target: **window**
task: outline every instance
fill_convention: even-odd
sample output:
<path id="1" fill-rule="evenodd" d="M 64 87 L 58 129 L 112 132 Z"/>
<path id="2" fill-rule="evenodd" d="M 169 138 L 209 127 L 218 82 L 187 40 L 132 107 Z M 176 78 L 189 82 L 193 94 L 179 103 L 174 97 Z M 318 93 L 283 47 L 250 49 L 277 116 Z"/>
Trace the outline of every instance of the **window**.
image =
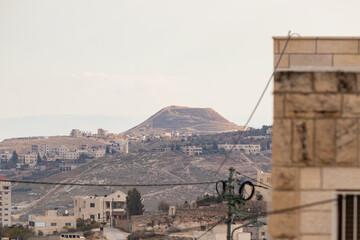
<path id="1" fill-rule="evenodd" d="M 98 219 L 102 218 L 101 217 L 100 213 L 99 215 L 98 213 Z"/>
<path id="2" fill-rule="evenodd" d="M 57 226 L 57 224 L 55 223 L 51 223 L 51 226 Z"/>
<path id="3" fill-rule="evenodd" d="M 4 191 L 5 190 L 9 190 L 9 186 L 3 186 Z"/>
<path id="4" fill-rule="evenodd" d="M 95 203 L 90 203 L 90 207 L 93 208 L 95 208 Z"/>
<path id="5" fill-rule="evenodd" d="M 342 193 L 338 195 L 337 218 L 338 225 L 337 228 L 337 240 L 348 240 L 359 239 L 360 235 L 360 193 L 356 193 L 346 192 L 347 193 Z"/>
<path id="6" fill-rule="evenodd" d="M 65 227 L 66 226 L 70 227 L 71 225 L 71 223 L 65 223 Z"/>
<path id="7" fill-rule="evenodd" d="M 95 219 L 95 215 L 90 215 L 90 219 L 94 219 L 93 220 Z"/>

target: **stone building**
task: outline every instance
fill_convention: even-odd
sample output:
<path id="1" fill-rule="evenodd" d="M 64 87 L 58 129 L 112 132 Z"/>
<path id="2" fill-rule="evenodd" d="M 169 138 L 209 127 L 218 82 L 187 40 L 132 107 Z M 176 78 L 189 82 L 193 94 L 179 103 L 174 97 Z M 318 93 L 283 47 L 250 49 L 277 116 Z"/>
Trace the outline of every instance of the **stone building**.
<path id="1" fill-rule="evenodd" d="M 69 228 L 76 228 L 76 218 L 73 216 L 65 216 L 61 214 L 58 210 L 45 210 L 44 215 L 35 215 L 33 214 L 28 216 L 29 223 L 29 227 L 34 230 L 36 234 L 39 234 L 39 231 L 43 232 L 43 234 L 47 235 L 66 231 L 64 227 Z"/>
<path id="2" fill-rule="evenodd" d="M 266 173 L 262 171 L 257 171 L 257 182 L 264 184 L 264 186 L 268 186 L 270 185 L 271 177 L 271 173 Z M 256 194 L 261 194 L 262 198 L 261 200 L 264 201 L 268 202 L 271 201 L 271 191 L 268 189 L 257 187 L 256 190 Z"/>
<path id="3" fill-rule="evenodd" d="M 225 143 L 227 144 L 219 144 L 218 147 L 219 149 L 223 149 L 227 151 L 233 149 L 234 152 L 243 152 L 249 154 L 255 153 L 259 153 L 261 151 L 261 147 L 260 144 L 231 144 Z M 248 138 L 252 138 L 257 136 L 252 136 Z M 266 138 L 264 135 L 263 138 Z"/>
<path id="4" fill-rule="evenodd" d="M 272 197 L 272 211 L 283 209 L 316 202 L 323 202 L 315 205 L 270 216 L 269 231 L 274 239 L 329 240 L 359 239 L 360 235 L 360 190 L 359 128 L 360 114 L 360 37 L 293 37 L 289 42 L 279 68 L 275 73 L 274 92 L 273 154 L 272 183 L 273 190 Z M 274 37 L 274 58 L 276 62 L 285 44 L 287 37 Z"/>
<path id="5" fill-rule="evenodd" d="M 0 182 L 0 226 L 5 227 L 9 227 L 12 225 L 11 216 L 11 182 L 7 182 L 6 180 L 11 180 L 10 179 L 3 176 L 0 176 L 0 180 L 5 180 L 5 181 Z"/>
<path id="6" fill-rule="evenodd" d="M 89 219 L 94 220 L 100 222 L 106 222 L 110 224 L 111 227 L 116 225 L 115 221 L 118 219 L 126 218 L 126 199 L 127 195 L 121 191 L 117 191 L 111 195 L 99 196 L 74 196 L 74 207 L 75 217 L 80 218 L 85 220 Z"/>

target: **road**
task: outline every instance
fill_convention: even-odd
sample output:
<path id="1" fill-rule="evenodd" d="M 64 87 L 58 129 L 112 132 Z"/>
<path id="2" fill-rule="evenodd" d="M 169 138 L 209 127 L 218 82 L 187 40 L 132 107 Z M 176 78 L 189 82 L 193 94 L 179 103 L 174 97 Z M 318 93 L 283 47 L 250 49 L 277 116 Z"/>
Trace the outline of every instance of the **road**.
<path id="1" fill-rule="evenodd" d="M 119 229 L 110 227 L 105 227 L 104 229 L 104 233 L 107 239 L 108 240 L 126 240 L 127 238 L 125 236 Z"/>

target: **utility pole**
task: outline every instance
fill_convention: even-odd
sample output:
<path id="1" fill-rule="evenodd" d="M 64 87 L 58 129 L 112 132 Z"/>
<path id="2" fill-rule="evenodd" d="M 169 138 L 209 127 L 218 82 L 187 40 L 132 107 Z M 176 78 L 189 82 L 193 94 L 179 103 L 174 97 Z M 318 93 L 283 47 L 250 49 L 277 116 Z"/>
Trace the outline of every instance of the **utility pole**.
<path id="1" fill-rule="evenodd" d="M 228 206 L 228 210 L 227 229 L 227 240 L 231 240 L 231 226 L 233 218 L 233 213 L 231 207 L 234 203 L 234 180 L 233 176 L 235 172 L 235 169 L 231 167 L 229 170 L 230 172 L 227 185 L 228 183 L 226 198 L 227 198 Z"/>

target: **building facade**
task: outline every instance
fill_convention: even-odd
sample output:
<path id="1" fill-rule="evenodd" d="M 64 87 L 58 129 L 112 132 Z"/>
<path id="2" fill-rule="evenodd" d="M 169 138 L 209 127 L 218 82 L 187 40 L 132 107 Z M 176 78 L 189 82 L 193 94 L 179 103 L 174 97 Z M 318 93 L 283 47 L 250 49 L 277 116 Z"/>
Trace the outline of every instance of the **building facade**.
<path id="1" fill-rule="evenodd" d="M 273 151 L 272 186 L 272 211 L 303 206 L 293 211 L 286 211 L 270 216 L 269 230 L 273 239 L 330 240 L 336 240 L 359 239 L 360 193 L 359 137 L 360 117 L 360 64 L 359 37 L 294 37 L 288 43 L 285 53 L 275 74 L 274 83 L 274 110 L 273 139 L 272 147 Z M 276 63 L 279 58 L 280 54 L 285 45 L 287 37 L 275 37 L 274 42 L 274 57 Z"/>
<path id="2" fill-rule="evenodd" d="M 21 165 L 27 165 L 31 168 L 35 167 L 37 163 L 37 153 L 31 153 L 27 154 L 19 154 L 18 157 L 18 164 Z"/>
<path id="3" fill-rule="evenodd" d="M 224 149 L 227 151 L 231 150 L 234 147 L 233 151 L 236 152 L 243 152 L 249 154 L 259 153 L 261 151 L 261 147 L 260 144 L 229 144 L 225 143 L 227 144 L 219 144 L 217 148 Z"/>
<path id="4" fill-rule="evenodd" d="M 266 173 L 262 171 L 257 171 L 257 182 L 265 185 L 266 186 L 270 186 L 271 184 L 271 173 Z M 262 199 L 260 200 L 268 202 L 271 201 L 271 191 L 268 189 L 257 187 L 256 190 L 256 194 L 260 194 L 262 197 Z"/>
<path id="5" fill-rule="evenodd" d="M 94 220 L 100 222 L 104 222 L 108 223 L 112 226 L 115 225 L 115 220 L 126 217 L 126 194 L 120 191 L 116 191 L 116 192 L 110 195 L 101 197 L 97 196 L 78 196 L 74 197 L 74 210 L 76 218 L 80 218 L 85 220 L 89 219 Z"/>
<path id="6" fill-rule="evenodd" d="M 59 211 L 55 210 L 45 210 L 44 215 L 33 215 L 33 214 L 28 216 L 28 223 L 30 228 L 34 230 L 36 234 L 39 234 L 39 231 L 43 232 L 46 235 L 59 233 L 64 232 L 66 232 L 66 228 L 76 228 L 76 220 L 75 216 L 66 216 L 62 215 Z"/>
<path id="7" fill-rule="evenodd" d="M 0 225 L 3 227 L 8 227 L 12 226 L 11 215 L 11 182 L 6 182 L 6 180 L 7 180 L 11 180 L 3 176 L 0 176 L 0 180 L 5 180 L 0 182 Z"/>
<path id="8" fill-rule="evenodd" d="M 185 146 L 187 147 L 182 147 L 182 151 L 190 156 L 199 155 L 203 154 L 202 153 L 202 147 L 190 146 Z"/>

